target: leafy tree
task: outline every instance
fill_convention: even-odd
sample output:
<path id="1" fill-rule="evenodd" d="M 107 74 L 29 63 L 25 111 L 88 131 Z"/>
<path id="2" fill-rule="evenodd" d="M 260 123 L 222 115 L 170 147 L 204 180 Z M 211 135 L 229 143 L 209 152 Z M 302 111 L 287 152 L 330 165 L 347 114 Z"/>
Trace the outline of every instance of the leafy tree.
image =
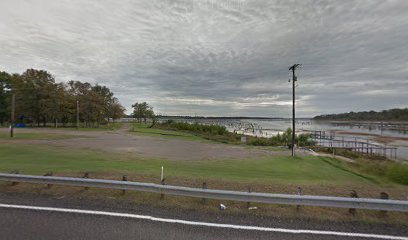
<path id="1" fill-rule="evenodd" d="M 113 98 L 109 105 L 108 106 L 108 114 L 107 112 L 108 119 L 110 118 L 114 121 L 124 116 L 125 109 L 119 102 L 117 98 Z"/>
<path id="2" fill-rule="evenodd" d="M 10 89 L 11 81 L 12 76 L 6 72 L 0 71 L 0 124 L 3 125 L 5 121 L 7 121 L 8 120 L 10 116 L 9 112 L 10 112 L 8 108 L 10 100 L 9 93 L 7 90 Z"/>
<path id="3" fill-rule="evenodd" d="M 11 88 L 11 90 L 16 96 L 16 106 L 15 108 L 17 121 L 39 125 L 42 123 L 44 127 L 48 122 L 56 123 L 57 121 L 63 124 L 76 121 L 76 102 L 79 101 L 80 105 L 80 120 L 85 122 L 87 126 L 95 125 L 99 126 L 100 123 L 105 122 L 110 118 L 115 119 L 119 118 L 123 115 L 125 110 L 107 87 L 98 85 L 92 86 L 89 82 L 71 81 L 66 84 L 62 83 L 56 83 L 54 77 L 48 72 L 43 70 L 27 69 L 23 74 L 11 74 L 4 72 L 0 72 L 0 125 L 10 117 L 11 100 L 10 93 L 5 92 L 5 88 Z"/>
<path id="4" fill-rule="evenodd" d="M 154 108 L 145 102 L 140 103 L 136 102 L 136 103 L 132 105 L 133 111 L 133 112 L 132 116 L 136 118 L 141 122 L 142 120 L 143 119 L 146 124 L 148 118 L 152 119 L 154 124 L 155 122 L 155 115 L 153 109 Z"/>

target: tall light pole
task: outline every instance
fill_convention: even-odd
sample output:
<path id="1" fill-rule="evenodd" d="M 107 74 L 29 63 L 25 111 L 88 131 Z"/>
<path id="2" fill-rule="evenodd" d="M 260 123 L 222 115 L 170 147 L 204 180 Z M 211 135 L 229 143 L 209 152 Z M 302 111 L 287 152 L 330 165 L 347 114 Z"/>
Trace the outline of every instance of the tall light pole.
<path id="1" fill-rule="evenodd" d="M 297 80 L 297 78 L 295 74 L 296 69 L 300 67 L 302 65 L 300 64 L 294 64 L 293 66 L 289 67 L 289 70 L 292 71 L 292 93 L 293 97 L 292 120 L 292 156 L 295 157 L 295 139 L 296 135 L 295 130 L 295 90 L 296 86 L 295 83 Z"/>

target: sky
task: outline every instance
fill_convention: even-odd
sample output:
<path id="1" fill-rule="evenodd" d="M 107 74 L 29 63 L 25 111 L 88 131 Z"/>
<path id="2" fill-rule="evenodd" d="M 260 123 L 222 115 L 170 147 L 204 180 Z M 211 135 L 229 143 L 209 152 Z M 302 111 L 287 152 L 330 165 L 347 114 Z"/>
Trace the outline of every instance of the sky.
<path id="1" fill-rule="evenodd" d="M 297 71 L 296 104 L 298 117 L 310 117 L 321 114 L 408 107 L 408 0 L 344 0 L 340 1 L 282 0 L 123 0 L 41 0 L 35 1 L 13 0 L 1 0 L 0 29 L 0 70 L 19 74 L 29 68 L 49 70 L 59 82 L 77 80 L 105 85 L 111 89 L 130 114 L 130 106 L 135 102 L 146 101 L 154 107 L 156 113 L 169 115 L 291 117 L 292 85 L 287 81 L 292 77 L 288 67 L 298 62 L 302 67 Z"/>

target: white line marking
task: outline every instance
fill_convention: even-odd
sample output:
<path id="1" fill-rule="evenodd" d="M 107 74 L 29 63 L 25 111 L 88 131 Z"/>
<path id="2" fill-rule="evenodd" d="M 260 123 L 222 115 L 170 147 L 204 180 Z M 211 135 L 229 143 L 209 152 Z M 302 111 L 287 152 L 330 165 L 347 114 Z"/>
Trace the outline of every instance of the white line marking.
<path id="1" fill-rule="evenodd" d="M 404 240 L 408 240 L 408 237 L 399 236 L 383 235 L 360 233 L 327 231 L 296 229 L 273 228 L 267 227 L 248 226 L 242 225 L 224 224 L 204 222 L 199 222 L 174 219 L 161 218 L 149 216 L 133 214 L 90 210 L 72 209 L 65 208 L 43 207 L 22 205 L 0 204 L 0 208 L 20 209 L 42 211 L 46 211 L 81 214 L 98 215 L 114 217 L 119 217 L 137 219 L 147 220 L 151 221 L 167 223 L 173 223 L 196 226 L 223 228 L 242 230 L 262 231 L 267 232 L 274 232 L 294 234 L 301 234 L 324 235 L 340 236 L 347 237 L 355 237 L 377 239 Z"/>

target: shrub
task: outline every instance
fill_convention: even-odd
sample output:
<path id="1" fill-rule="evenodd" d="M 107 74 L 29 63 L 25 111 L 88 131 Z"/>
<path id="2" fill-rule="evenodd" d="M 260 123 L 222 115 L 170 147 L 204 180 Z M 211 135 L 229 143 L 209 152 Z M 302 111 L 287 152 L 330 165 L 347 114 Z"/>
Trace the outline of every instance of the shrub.
<path id="1" fill-rule="evenodd" d="M 207 125 L 196 123 L 192 124 L 183 122 L 176 122 L 172 120 L 169 120 L 164 123 L 159 125 L 158 127 L 174 129 L 175 130 L 180 130 L 193 132 L 198 133 L 202 133 L 216 135 L 223 135 L 229 132 L 227 130 L 224 126 L 214 125 Z"/>
<path id="2" fill-rule="evenodd" d="M 240 135 L 233 133 L 227 131 L 226 127 L 212 124 L 210 125 L 195 123 L 192 124 L 184 122 L 176 122 L 173 120 L 167 120 L 166 122 L 156 125 L 157 128 L 169 129 L 174 130 L 179 130 L 191 132 L 199 135 L 206 139 L 212 140 L 225 143 L 231 143 L 236 144 L 240 143 Z M 289 127 L 283 134 L 279 134 L 270 138 L 247 136 L 247 144 L 257 146 L 287 146 L 291 143 L 292 135 L 292 131 Z M 311 134 L 299 134 L 296 139 L 298 146 L 314 146 L 315 142 L 311 140 Z"/>

